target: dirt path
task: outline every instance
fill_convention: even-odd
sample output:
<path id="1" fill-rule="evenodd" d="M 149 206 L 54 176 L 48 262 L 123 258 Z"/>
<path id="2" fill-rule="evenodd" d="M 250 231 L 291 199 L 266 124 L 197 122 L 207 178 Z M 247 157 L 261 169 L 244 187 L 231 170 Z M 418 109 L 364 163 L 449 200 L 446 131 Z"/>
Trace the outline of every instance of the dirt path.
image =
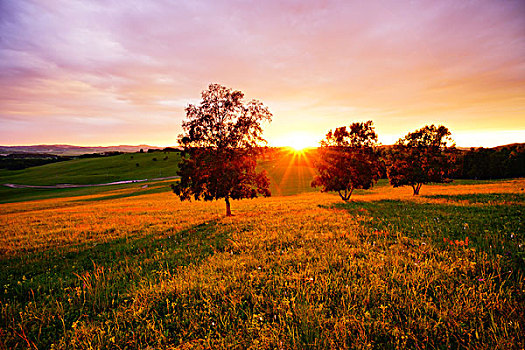
<path id="1" fill-rule="evenodd" d="M 94 187 L 107 186 L 125 184 L 145 182 L 152 181 L 160 181 L 164 180 L 177 179 L 181 176 L 172 176 L 170 177 L 165 177 L 149 179 L 131 180 L 119 181 L 107 183 L 78 185 L 72 184 L 43 185 L 33 185 L 11 184 L 3 184 L 3 186 L 14 188 L 24 188 L 47 189 L 58 189 L 73 188 Z"/>

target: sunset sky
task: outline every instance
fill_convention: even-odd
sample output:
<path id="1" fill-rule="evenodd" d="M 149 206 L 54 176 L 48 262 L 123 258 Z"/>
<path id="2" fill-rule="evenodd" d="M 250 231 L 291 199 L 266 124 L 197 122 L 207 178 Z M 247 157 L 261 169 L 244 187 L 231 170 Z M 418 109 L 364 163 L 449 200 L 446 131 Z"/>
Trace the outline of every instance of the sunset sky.
<path id="1" fill-rule="evenodd" d="M 271 145 L 288 145 L 295 137 L 310 140 L 313 146 L 329 129 L 359 121 L 373 120 L 381 142 L 389 145 L 407 133 L 428 124 L 443 124 L 451 130 L 458 146 L 492 146 L 525 141 L 525 0 L 472 1 L 468 0 L 360 1 L 194 0 L 188 1 L 34 0 L 0 0 L 0 145 L 57 144 L 94 145 L 145 144 L 162 146 L 175 145 L 187 103 L 199 103 L 201 92 L 211 83 L 218 83 L 245 92 L 247 100 L 258 99 L 266 105 L 274 115 L 272 123 L 264 126 L 264 135 Z"/>

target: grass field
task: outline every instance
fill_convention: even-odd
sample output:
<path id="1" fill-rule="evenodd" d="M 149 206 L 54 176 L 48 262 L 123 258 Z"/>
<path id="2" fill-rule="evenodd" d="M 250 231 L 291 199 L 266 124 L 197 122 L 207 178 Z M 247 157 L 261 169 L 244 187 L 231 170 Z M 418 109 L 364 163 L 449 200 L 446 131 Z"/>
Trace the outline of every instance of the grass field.
<path id="1" fill-rule="evenodd" d="M 297 195 L 292 193 L 310 191 L 309 166 L 298 158 L 292 167 L 280 160 L 263 164 L 274 183 L 272 192 L 286 196 L 232 202 L 233 218 L 224 217 L 224 202 L 180 202 L 168 189 L 169 182 L 153 183 L 146 190 L 136 186 L 66 190 L 55 198 L 0 204 L 0 288 L 0 349 L 43 348 L 81 349 L 90 348 L 252 348 L 256 349 L 353 348 L 524 348 L 525 342 L 524 228 L 523 219 L 525 179 L 493 182 L 462 181 L 440 186 L 424 186 L 419 197 L 412 196 L 409 188 L 393 189 L 384 181 L 370 191 L 358 191 L 347 204 L 334 195 L 308 192 Z M 160 154 L 147 154 L 133 160 L 143 163 Z M 129 167 L 134 178 L 136 169 Z"/>
<path id="2" fill-rule="evenodd" d="M 412 197 L 408 189 L 391 189 L 383 179 L 370 191 L 357 191 L 350 203 L 343 203 L 334 195 L 313 193 L 310 183 L 313 173 L 309 157 L 290 153 L 262 162 L 260 168 L 268 171 L 274 196 L 286 196 L 233 203 L 235 218 L 224 218 L 222 203 L 181 203 L 169 191 L 170 181 L 123 185 L 107 187 L 50 190 L 5 188 L 0 191 L 0 201 L 17 203 L 0 205 L 2 232 L 0 248 L 3 257 L 0 282 L 3 287 L 0 332 L 3 348 L 168 347 L 298 348 L 385 347 L 523 347 L 524 235 L 522 216 L 525 180 L 482 182 L 465 180 L 439 186 L 424 186 L 421 197 Z M 152 153 L 73 161 L 0 174 L 0 181 L 25 184 L 94 183 L 175 175 L 178 158 L 173 154 Z"/>
<path id="3" fill-rule="evenodd" d="M 39 185 L 70 184 L 84 184 L 103 183 L 126 180 L 153 178 L 172 176 L 176 175 L 180 157 L 179 153 L 167 152 L 155 152 L 151 153 L 136 153 L 98 158 L 79 159 L 63 162 L 48 164 L 16 171 L 0 170 L 0 178 L 3 183 L 9 183 Z"/>
<path id="4" fill-rule="evenodd" d="M 137 153 L 98 158 L 81 159 L 49 164 L 17 171 L 0 170 L 0 184 L 11 183 L 18 184 L 35 185 L 76 184 L 80 185 L 105 183 L 118 181 L 148 179 L 172 176 L 176 175 L 180 158 L 179 153 L 169 152 L 155 152 L 153 153 Z M 105 188 L 96 187 L 92 188 L 58 189 L 51 190 L 47 189 L 14 189 L 0 186 L 0 203 L 62 197 L 67 196 L 77 196 L 107 192 L 116 188 L 124 189 L 141 187 L 135 183 L 134 185 L 121 185 L 117 187 Z M 166 190 L 170 189 L 168 184 Z"/>

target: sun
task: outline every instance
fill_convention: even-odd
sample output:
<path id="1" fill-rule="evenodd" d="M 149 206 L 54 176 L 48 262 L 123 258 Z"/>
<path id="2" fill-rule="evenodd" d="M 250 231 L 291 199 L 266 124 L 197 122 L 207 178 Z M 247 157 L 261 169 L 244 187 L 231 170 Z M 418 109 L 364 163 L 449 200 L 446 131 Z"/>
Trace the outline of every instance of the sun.
<path id="1" fill-rule="evenodd" d="M 307 148 L 316 147 L 317 140 L 313 135 L 308 133 L 302 132 L 294 132 L 286 135 L 283 139 L 283 144 L 291 148 L 296 152 L 302 152 Z"/>

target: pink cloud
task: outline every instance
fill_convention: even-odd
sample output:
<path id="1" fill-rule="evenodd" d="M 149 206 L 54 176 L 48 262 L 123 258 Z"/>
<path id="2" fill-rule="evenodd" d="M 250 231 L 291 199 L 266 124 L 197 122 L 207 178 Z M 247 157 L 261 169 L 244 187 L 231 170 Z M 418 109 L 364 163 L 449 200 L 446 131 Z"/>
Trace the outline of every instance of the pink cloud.
<path id="1" fill-rule="evenodd" d="M 437 120 L 466 130 L 475 116 L 487 127 L 525 128 L 522 115 L 525 104 L 525 7 L 522 1 L 480 1 L 475 3 L 452 1 L 264 1 L 128 1 L 124 2 L 55 0 L 43 2 L 2 2 L 0 10 L 0 119 L 0 143 L 19 143 L 28 138 L 11 123 L 26 123 L 40 129 L 40 120 L 57 124 L 57 132 L 47 134 L 57 138 L 56 142 L 73 142 L 82 138 L 74 132 L 79 124 L 94 135 L 89 142 L 110 143 L 117 133 L 102 133 L 97 142 L 97 121 L 110 120 L 114 128 L 126 129 L 126 143 L 134 143 L 134 137 L 149 143 L 170 143 L 179 131 L 185 99 L 191 103 L 210 82 L 218 82 L 246 92 L 248 98 L 257 98 L 269 105 L 275 115 L 273 125 L 268 128 L 269 137 L 276 137 L 282 127 L 291 125 L 306 114 L 316 129 L 328 129 L 364 115 L 373 119 L 386 132 L 403 134 L 427 120 Z M 30 133 L 39 144 L 38 130 Z M 156 128 L 157 124 L 168 125 L 171 130 Z"/>

